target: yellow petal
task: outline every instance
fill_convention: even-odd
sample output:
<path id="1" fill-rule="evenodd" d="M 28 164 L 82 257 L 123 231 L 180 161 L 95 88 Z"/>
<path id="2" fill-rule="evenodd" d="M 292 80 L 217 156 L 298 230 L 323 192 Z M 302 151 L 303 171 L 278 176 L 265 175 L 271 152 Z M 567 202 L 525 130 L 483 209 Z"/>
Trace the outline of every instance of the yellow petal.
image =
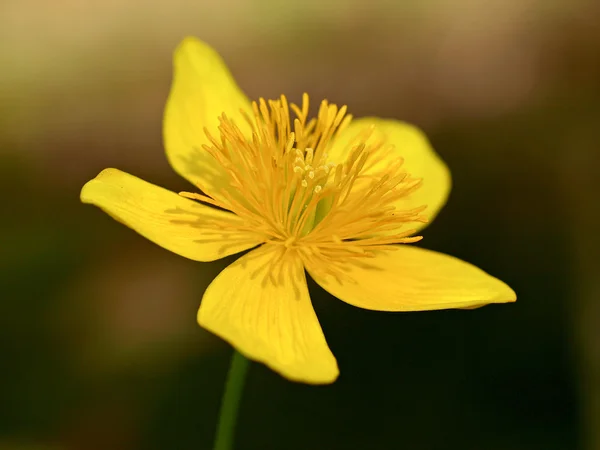
<path id="1" fill-rule="evenodd" d="M 347 158 L 353 139 L 368 127 L 375 126 L 375 131 L 368 142 L 372 143 L 384 137 L 386 143 L 394 145 L 395 151 L 390 153 L 388 157 L 380 161 L 366 172 L 371 173 L 376 172 L 386 168 L 396 159 L 400 157 L 404 159 L 403 168 L 413 177 L 422 179 L 422 184 L 416 191 L 398 201 L 395 205 L 398 210 L 405 210 L 427 205 L 424 214 L 430 222 L 446 202 L 451 186 L 450 172 L 445 164 L 433 149 L 423 132 L 414 126 L 400 121 L 374 118 L 363 118 L 353 120 L 349 126 L 336 138 L 332 147 L 329 152 L 330 159 L 335 163 L 343 162 Z M 421 229 L 427 224 L 414 223 L 414 228 Z"/>
<path id="2" fill-rule="evenodd" d="M 473 265 L 451 256 L 407 245 L 401 245 L 385 251 L 370 259 L 362 259 L 357 263 L 343 261 L 328 267 L 346 274 L 340 283 L 331 276 L 324 275 L 323 267 L 315 261 L 306 262 L 307 270 L 317 283 L 333 295 L 348 303 L 365 309 L 385 311 L 408 311 L 431 310 L 454 308 L 472 308 L 491 303 L 502 303 L 516 301 L 516 296 L 513 290 L 503 282 L 491 276 Z"/>
<path id="3" fill-rule="evenodd" d="M 242 225 L 241 220 L 233 214 L 217 210 L 185 198 L 116 169 L 105 169 L 94 179 L 85 184 L 80 195 L 82 202 L 96 205 L 114 218 L 155 243 L 177 254 L 198 261 L 212 261 L 253 247 L 261 243 L 260 237 L 252 233 L 236 231 L 234 227 Z M 234 228 L 227 231 L 227 227 Z"/>
<path id="4" fill-rule="evenodd" d="M 205 292 L 198 314 L 198 324 L 229 342 L 247 357 L 265 364 L 290 380 L 316 384 L 332 383 L 339 375 L 337 363 L 327 344 L 310 300 L 303 267 L 297 255 L 290 250 L 285 255 L 285 247 L 266 245 L 247 254 L 221 272 Z"/>
<path id="5" fill-rule="evenodd" d="M 216 140 L 220 140 L 218 129 L 220 115 L 225 112 L 243 130 L 249 130 L 239 109 L 244 110 L 253 118 L 250 101 L 240 89 L 219 54 L 207 44 L 195 38 L 189 37 L 181 42 L 174 53 L 174 75 L 171 89 L 165 110 L 163 126 L 165 148 L 170 163 L 177 172 L 195 185 L 200 186 L 211 196 L 219 196 L 219 192 L 227 183 L 223 176 L 223 171 L 213 158 L 201 147 L 209 142 L 204 131 L 205 126 Z"/>

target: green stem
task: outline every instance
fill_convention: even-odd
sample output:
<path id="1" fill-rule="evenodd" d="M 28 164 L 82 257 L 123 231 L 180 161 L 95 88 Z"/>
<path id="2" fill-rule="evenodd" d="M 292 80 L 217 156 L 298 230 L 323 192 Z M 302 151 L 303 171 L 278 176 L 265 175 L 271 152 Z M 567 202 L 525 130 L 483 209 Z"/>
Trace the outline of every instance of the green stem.
<path id="1" fill-rule="evenodd" d="M 249 365 L 250 361 L 236 350 L 234 350 L 222 400 L 220 413 L 215 440 L 214 450 L 231 450 L 232 448 L 235 428 L 241 395 L 244 387 L 245 378 Z"/>

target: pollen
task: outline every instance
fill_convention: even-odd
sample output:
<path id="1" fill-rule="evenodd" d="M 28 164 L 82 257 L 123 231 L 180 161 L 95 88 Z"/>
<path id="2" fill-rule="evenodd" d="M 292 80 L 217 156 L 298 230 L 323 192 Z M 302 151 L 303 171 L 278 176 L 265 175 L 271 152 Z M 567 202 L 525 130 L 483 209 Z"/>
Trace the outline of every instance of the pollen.
<path id="1" fill-rule="evenodd" d="M 238 230 L 253 231 L 264 236 L 265 242 L 280 244 L 287 250 L 298 249 L 305 258 L 325 261 L 348 257 L 369 257 L 384 246 L 400 243 L 409 243 L 421 240 L 409 223 L 426 222 L 422 212 L 427 208 L 398 209 L 402 199 L 420 187 L 421 180 L 410 176 L 403 168 L 403 158 L 389 158 L 399 152 L 375 134 L 374 126 L 359 130 L 345 148 L 336 147 L 336 139 L 346 131 L 352 119 L 345 106 L 339 107 L 326 101 L 321 102 L 316 117 L 309 119 L 309 97 L 304 93 L 301 105 L 289 104 L 285 96 L 267 101 L 262 98 L 252 104 L 253 116 L 243 113 L 244 123 L 240 125 L 224 114 L 220 117 L 219 136 L 213 136 L 206 128 L 204 131 L 210 143 L 202 147 L 220 164 L 226 182 L 217 193 L 200 184 L 196 186 L 205 194 L 181 192 L 182 196 L 210 204 L 234 213 L 244 220 L 244 227 L 236 226 Z M 334 149 L 337 160 L 330 160 L 329 153 Z M 242 132 L 240 126 L 249 128 L 250 133 Z M 219 224 L 224 229 L 232 226 L 225 223 Z"/>

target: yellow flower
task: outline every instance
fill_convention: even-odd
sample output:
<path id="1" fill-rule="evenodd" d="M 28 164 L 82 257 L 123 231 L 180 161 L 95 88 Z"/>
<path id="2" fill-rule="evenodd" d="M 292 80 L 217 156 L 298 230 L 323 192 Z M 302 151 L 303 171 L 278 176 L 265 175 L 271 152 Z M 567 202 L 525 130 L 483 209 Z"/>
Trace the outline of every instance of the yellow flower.
<path id="1" fill-rule="evenodd" d="M 192 260 L 211 261 L 246 250 L 253 249 L 221 272 L 205 291 L 198 314 L 199 324 L 229 342 L 247 357 L 261 362 L 291 380 L 313 383 L 332 383 L 339 374 L 337 363 L 325 340 L 308 293 L 305 271 L 328 292 L 348 303 L 366 309 L 385 311 L 410 311 L 477 307 L 485 304 L 515 301 L 516 296 L 510 287 L 476 267 L 450 256 L 408 245 L 421 239 L 415 235 L 444 205 L 450 189 L 450 174 L 421 131 L 400 121 L 371 118 L 352 120 L 345 110 L 323 100 L 315 118 L 309 119 L 308 95 L 304 95 L 300 106 L 289 104 L 284 96 L 274 101 L 250 102 L 238 87 L 221 58 L 210 46 L 193 38 L 186 38 L 175 51 L 173 84 L 164 116 L 164 140 L 168 159 L 175 170 L 203 192 L 178 195 L 115 169 L 106 169 L 82 188 L 81 201 L 96 205 L 121 222 L 162 247 Z"/>

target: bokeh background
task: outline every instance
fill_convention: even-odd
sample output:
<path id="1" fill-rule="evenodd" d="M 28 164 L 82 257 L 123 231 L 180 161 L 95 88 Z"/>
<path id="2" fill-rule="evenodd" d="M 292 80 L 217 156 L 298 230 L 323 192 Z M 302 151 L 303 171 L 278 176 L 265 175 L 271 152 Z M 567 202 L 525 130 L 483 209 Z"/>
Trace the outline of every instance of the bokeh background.
<path id="1" fill-rule="evenodd" d="M 453 172 L 454 189 L 446 208 L 426 231 L 420 245 L 467 259 L 510 284 L 520 296 L 517 304 L 489 306 L 479 310 L 389 314 L 358 310 L 331 297 L 311 284 L 315 307 L 343 374 L 332 387 L 293 385 L 259 364 L 251 368 L 242 405 L 237 449 L 600 450 L 600 131 L 600 3 L 592 0 L 371 0 L 279 2 L 272 0 L 51 0 L 1 0 L 0 5 L 0 419 L 0 450 L 197 450 L 210 448 L 231 348 L 196 325 L 195 316 L 204 288 L 232 259 L 209 264 L 193 263 L 155 246 L 78 199 L 80 187 L 105 167 L 116 167 L 176 191 L 190 188 L 167 165 L 161 142 L 162 111 L 171 82 L 171 52 L 184 35 L 193 34 L 217 47 L 249 97 L 286 95 L 298 101 L 302 92 L 348 105 L 354 116 L 374 115 L 404 119 L 422 127 Z"/>

